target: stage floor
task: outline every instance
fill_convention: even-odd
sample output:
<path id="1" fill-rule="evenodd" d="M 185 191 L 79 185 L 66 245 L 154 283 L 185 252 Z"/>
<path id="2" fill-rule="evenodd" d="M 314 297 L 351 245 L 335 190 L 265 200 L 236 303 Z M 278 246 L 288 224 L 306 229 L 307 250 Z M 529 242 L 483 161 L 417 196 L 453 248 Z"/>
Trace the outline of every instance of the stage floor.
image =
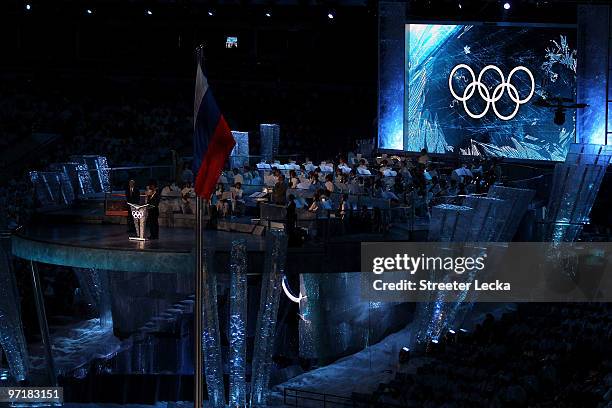
<path id="1" fill-rule="evenodd" d="M 20 231 L 12 237 L 12 251 L 15 256 L 28 260 L 66 266 L 138 272 L 183 273 L 193 273 L 194 230 L 177 228 L 160 228 L 160 239 L 141 242 L 128 239 L 125 225 L 65 224 L 40 224 Z M 265 237 L 243 233 L 208 230 L 204 230 L 204 245 L 215 248 L 217 253 L 228 255 L 233 240 L 242 239 L 246 241 L 249 254 L 263 254 L 265 247 Z"/>
<path id="2" fill-rule="evenodd" d="M 44 223 L 44 218 L 36 224 L 18 231 L 12 238 L 12 253 L 22 259 L 50 264 L 82 268 L 90 268 L 130 272 L 171 273 L 184 273 L 193 274 L 195 237 L 193 228 L 160 228 L 160 239 L 141 242 L 129 240 L 125 225 L 112 224 L 64 223 L 54 219 L 48 219 L 49 223 Z M 361 242 L 418 240 L 421 236 L 426 237 L 427 227 L 420 225 L 410 231 L 396 226 L 393 234 L 372 234 L 330 235 L 326 241 L 313 240 L 298 248 L 288 248 L 287 273 L 315 273 L 354 272 L 360 270 L 359 255 Z M 204 244 L 215 250 L 215 267 L 221 273 L 226 273 L 232 241 L 243 238 L 247 245 L 249 273 L 262 273 L 267 238 L 247 233 L 212 230 L 204 230 Z"/>
<path id="3" fill-rule="evenodd" d="M 129 240 L 125 225 L 66 224 L 61 225 L 40 225 L 29 227 L 18 235 L 36 241 L 90 248 L 98 248 L 143 251 L 181 252 L 192 252 L 195 241 L 195 230 L 180 228 L 160 228 L 159 240 L 149 240 L 142 242 Z M 243 233 L 239 233 L 211 230 L 204 230 L 204 244 L 213 246 L 218 250 L 226 251 L 230 249 L 232 241 L 236 239 L 246 239 L 248 251 L 263 251 L 265 242 L 264 237 Z"/>

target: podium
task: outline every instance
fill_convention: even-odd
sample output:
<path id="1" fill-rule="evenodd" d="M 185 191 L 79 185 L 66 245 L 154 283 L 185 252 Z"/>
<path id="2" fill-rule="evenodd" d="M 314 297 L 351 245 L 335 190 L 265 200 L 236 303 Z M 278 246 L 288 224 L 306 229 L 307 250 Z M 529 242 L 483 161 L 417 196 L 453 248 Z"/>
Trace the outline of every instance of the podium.
<path id="1" fill-rule="evenodd" d="M 146 240 L 145 235 L 146 218 L 147 218 L 148 209 L 155 206 L 148 204 L 143 205 L 139 205 L 128 203 L 134 220 L 135 228 L 137 233 L 137 237 L 129 237 L 130 240 L 144 241 Z"/>

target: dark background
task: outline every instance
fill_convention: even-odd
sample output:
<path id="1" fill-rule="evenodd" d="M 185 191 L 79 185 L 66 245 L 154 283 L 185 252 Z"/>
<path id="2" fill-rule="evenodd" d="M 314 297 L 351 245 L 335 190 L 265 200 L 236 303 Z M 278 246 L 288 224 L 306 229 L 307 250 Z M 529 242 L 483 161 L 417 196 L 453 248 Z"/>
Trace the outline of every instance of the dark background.
<path id="1" fill-rule="evenodd" d="M 209 79 L 221 109 L 234 130 L 257 131 L 259 123 L 276 122 L 281 124 L 281 153 L 309 155 L 321 160 L 354 148 L 356 139 L 376 137 L 377 91 L 377 2 L 356 0 L 342 1 L 297 1 L 290 3 L 236 1 L 232 2 L 172 0 L 29 1 L 8 0 L 0 3 L 0 134 L 7 144 L 37 132 L 52 132 L 61 135 L 60 148 L 49 147 L 43 160 L 22 160 L 23 168 L 41 167 L 55 160 L 66 160 L 69 154 L 107 154 L 112 165 L 143 161 L 128 149 L 109 152 L 105 143 L 82 144 L 102 128 L 102 140 L 126 141 L 130 144 L 141 144 L 145 152 L 154 146 L 191 155 L 191 118 L 193 107 L 194 48 L 203 42 Z M 572 23 L 575 19 L 575 2 L 513 2 L 511 12 L 504 12 L 498 1 L 465 2 L 459 10 L 457 1 L 410 1 L 407 19 L 550 21 Z M 163 137 L 139 124 L 147 117 L 158 116 L 160 111 L 172 119 Z M 225 37 L 238 36 L 239 49 L 225 49 Z M 0 171 L 15 171 L 15 164 L 0 156 Z M 257 137 L 251 137 L 251 154 L 258 154 Z M 329 11 L 336 12 L 333 20 L 326 18 Z"/>

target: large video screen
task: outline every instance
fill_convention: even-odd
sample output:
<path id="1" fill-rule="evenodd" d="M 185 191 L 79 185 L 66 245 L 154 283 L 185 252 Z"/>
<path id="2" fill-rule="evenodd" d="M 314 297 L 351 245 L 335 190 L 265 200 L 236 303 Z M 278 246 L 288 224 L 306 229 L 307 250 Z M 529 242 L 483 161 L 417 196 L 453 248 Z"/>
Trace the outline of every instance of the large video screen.
<path id="1" fill-rule="evenodd" d="M 576 33 L 574 27 L 544 26 L 421 24 L 406 24 L 404 131 L 403 147 L 407 151 L 419 151 L 425 147 L 429 152 L 503 157 L 538 160 L 564 160 L 569 144 L 575 139 L 575 109 L 558 109 L 559 104 L 566 106 L 575 101 L 576 51 Z"/>

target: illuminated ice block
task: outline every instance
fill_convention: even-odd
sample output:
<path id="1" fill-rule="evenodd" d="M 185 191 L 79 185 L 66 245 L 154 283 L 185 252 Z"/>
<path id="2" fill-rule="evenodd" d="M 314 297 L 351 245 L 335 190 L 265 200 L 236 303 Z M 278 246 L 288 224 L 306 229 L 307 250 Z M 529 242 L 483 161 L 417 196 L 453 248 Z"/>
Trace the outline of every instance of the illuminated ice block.
<path id="1" fill-rule="evenodd" d="M 217 300 L 217 281 L 216 274 L 213 267 L 214 257 L 214 250 L 209 248 L 204 248 L 202 254 L 202 278 L 204 282 L 202 292 L 202 321 L 203 325 L 202 342 L 204 362 L 204 367 L 208 396 L 209 405 L 213 407 L 225 407 L 225 401 L 223 371 L 220 341 Z"/>
<path id="2" fill-rule="evenodd" d="M 378 147 L 385 149 L 408 150 L 403 141 L 404 135 L 403 125 L 404 119 L 404 75 L 405 57 L 404 48 L 406 2 L 394 2 L 382 1 L 378 3 L 379 27 L 379 34 L 378 61 L 379 65 L 378 88 Z"/>
<path id="3" fill-rule="evenodd" d="M 462 206 L 444 204 L 433 207 L 429 235 L 429 241 L 454 242 L 488 242 L 498 238 L 511 209 L 508 201 L 500 199 L 479 197 L 466 197 Z M 465 303 L 467 292 L 462 293 L 452 302 L 448 301 L 448 295 L 444 290 L 431 295 L 430 302 L 418 303 L 415 318 L 415 334 L 414 340 L 419 343 L 427 343 L 431 341 L 437 341 L 446 330 L 455 324 L 458 312 L 464 308 L 470 308 Z M 469 273 L 458 276 L 436 276 L 432 270 L 430 280 L 448 282 L 455 280 L 465 282 L 472 282 L 475 276 Z M 457 256 L 450 250 L 449 256 Z"/>
<path id="4" fill-rule="evenodd" d="M 503 228 L 500 233 L 497 240 L 501 242 L 508 242 L 512 240 L 518 229 L 520 223 L 532 200 L 535 195 L 535 191 L 530 189 L 513 188 L 494 185 L 489 188 L 488 195 L 489 198 L 495 198 L 509 201 L 511 209 L 510 213 Z"/>
<path id="5" fill-rule="evenodd" d="M 589 222 L 589 215 L 595 200 L 612 154 L 612 146 L 588 144 L 571 144 L 565 163 L 560 163 L 555 166 L 552 186 L 547 208 L 545 240 L 555 242 L 568 242 L 575 241 L 582 230 L 582 226 Z"/>
<path id="6" fill-rule="evenodd" d="M 319 305 L 319 280 L 312 274 L 300 274 L 300 293 L 304 295 L 299 304 L 300 315 L 299 326 L 299 354 L 301 358 L 310 359 L 318 358 L 317 348 L 319 331 L 315 329 L 319 326 L 318 318 L 320 314 L 316 307 Z"/>
<path id="7" fill-rule="evenodd" d="M 104 192 L 110 192 L 111 188 L 110 179 L 110 171 L 107 160 L 105 156 L 91 155 L 75 155 L 71 157 L 71 161 L 86 165 L 90 175 L 91 188 L 95 193 Z"/>
<path id="8" fill-rule="evenodd" d="M 361 290 L 362 278 L 359 273 L 346 272 L 344 273 L 306 273 L 300 274 L 301 286 L 299 333 L 300 337 L 300 357 L 316 361 L 316 364 L 324 365 L 336 360 L 340 357 L 361 349 L 380 340 L 393 325 L 400 325 L 408 323 L 408 314 L 398 311 L 396 314 L 395 303 L 369 301 L 361 299 Z"/>
<path id="9" fill-rule="evenodd" d="M 249 132 L 232 131 L 232 134 L 236 142 L 236 144 L 230 155 L 230 168 L 241 168 L 249 164 Z"/>
<path id="10" fill-rule="evenodd" d="M 252 366 L 250 406 L 265 406 L 269 389 L 269 383 L 272 364 L 272 358 L 275 340 L 275 332 L 278 312 L 279 298 L 282 288 L 282 278 L 284 273 L 287 248 L 287 237 L 283 231 L 273 229 L 268 232 L 268 241 L 266 247 L 265 265 L 262 277 L 261 295 L 258 316 Z"/>
<path id="11" fill-rule="evenodd" d="M 246 241 L 243 239 L 232 242 L 230 271 L 231 275 L 230 298 L 230 306 L 229 339 L 230 343 L 229 352 L 229 405 L 232 407 L 242 407 L 246 406 L 246 341 L 247 319 L 247 256 Z"/>
<path id="12" fill-rule="evenodd" d="M 428 236 L 428 241 L 439 241 L 444 242 L 461 241 L 465 241 L 470 233 L 471 225 L 471 220 L 473 213 L 473 209 L 469 207 L 449 204 L 440 204 L 432 208 L 432 212 Z"/>
<path id="13" fill-rule="evenodd" d="M 29 175 L 35 191 L 37 199 L 42 206 L 65 205 L 70 205 L 74 200 L 74 193 L 68 176 L 62 171 L 30 171 Z"/>
<path id="14" fill-rule="evenodd" d="M 74 194 L 77 195 L 84 195 L 82 188 L 79 181 L 79 168 L 80 164 L 75 162 L 65 162 L 63 163 L 54 163 L 49 166 L 51 169 L 61 171 L 65 173 L 69 180 Z"/>
<path id="15" fill-rule="evenodd" d="M 79 282 L 80 287 L 86 299 L 97 311 L 100 319 L 100 325 L 103 327 L 112 327 L 112 312 L 110 294 L 110 287 L 108 273 L 106 270 L 79 268 L 74 268 L 75 274 Z"/>
<path id="16" fill-rule="evenodd" d="M 6 355 L 9 367 L 9 373 L 15 380 L 20 381 L 25 380 L 28 374 L 28 353 L 23 330 L 21 318 L 20 303 L 14 274 L 9 262 L 8 252 L 4 247 L 2 242 L 0 242 L 0 346 Z"/>
<path id="17" fill-rule="evenodd" d="M 267 161 L 271 160 L 278 155 L 279 144 L 280 138 L 280 128 L 278 124 L 260 124 L 260 150 L 262 159 Z"/>
<path id="18" fill-rule="evenodd" d="M 468 196 L 463 200 L 463 205 L 474 209 L 472 218 L 470 222 L 471 226 L 466 242 L 492 242 L 499 241 L 505 224 L 510 214 L 512 209 L 510 201 L 501 199 L 479 196 Z"/>

